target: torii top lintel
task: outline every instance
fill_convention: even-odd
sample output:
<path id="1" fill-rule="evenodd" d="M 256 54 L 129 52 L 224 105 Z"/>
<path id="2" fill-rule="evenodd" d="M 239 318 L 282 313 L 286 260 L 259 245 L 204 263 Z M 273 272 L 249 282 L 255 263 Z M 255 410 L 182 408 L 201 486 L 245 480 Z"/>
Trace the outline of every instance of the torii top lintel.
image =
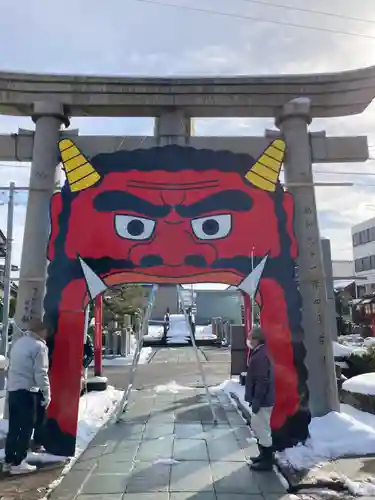
<path id="1" fill-rule="evenodd" d="M 333 117 L 357 114 L 363 112 L 375 97 L 375 66 L 366 68 L 335 73 L 273 76 L 200 77 L 185 78 L 177 77 L 164 78 L 57 75 L 0 72 L 0 114 L 31 116 L 34 102 L 44 100 L 58 102 L 66 106 L 69 116 L 159 116 L 164 110 L 182 108 L 190 117 L 274 117 L 277 110 L 293 98 L 300 97 L 309 97 L 311 101 L 311 117 Z"/>

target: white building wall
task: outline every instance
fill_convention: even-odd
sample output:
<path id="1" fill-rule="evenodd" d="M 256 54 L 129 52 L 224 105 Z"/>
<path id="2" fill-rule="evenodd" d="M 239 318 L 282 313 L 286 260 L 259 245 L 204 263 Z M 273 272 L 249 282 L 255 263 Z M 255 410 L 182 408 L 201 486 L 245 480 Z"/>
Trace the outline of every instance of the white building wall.
<path id="1" fill-rule="evenodd" d="M 351 231 L 352 237 L 353 258 L 354 264 L 355 276 L 362 279 L 356 281 L 357 288 L 360 296 L 364 293 L 370 293 L 375 292 L 375 257 L 372 258 L 372 269 L 368 269 L 361 271 L 356 270 L 355 264 L 358 259 L 368 258 L 375 255 L 375 216 L 352 227 Z M 362 231 L 368 231 L 366 236 L 373 240 L 362 244 L 354 245 L 353 236 Z"/>

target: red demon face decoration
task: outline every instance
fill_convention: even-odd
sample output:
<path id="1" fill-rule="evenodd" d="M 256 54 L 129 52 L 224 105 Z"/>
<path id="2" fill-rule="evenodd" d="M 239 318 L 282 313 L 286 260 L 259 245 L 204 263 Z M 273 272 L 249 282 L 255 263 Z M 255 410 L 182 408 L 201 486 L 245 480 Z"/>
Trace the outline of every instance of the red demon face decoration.
<path id="1" fill-rule="evenodd" d="M 244 175 L 230 170 L 218 171 L 213 165 L 198 173 L 195 169 L 170 172 L 161 169 L 145 170 L 127 167 L 124 171 L 113 171 L 101 176 L 70 140 L 64 139 L 60 144 L 62 158 L 71 192 L 80 194 L 71 200 L 69 225 L 65 241 L 65 254 L 68 259 L 79 258 L 84 267 L 86 279 L 90 280 L 90 268 L 85 264 L 88 260 L 97 261 L 105 257 L 111 257 L 113 267 L 100 276 L 107 286 L 126 282 L 149 283 L 167 283 L 216 282 L 239 286 L 250 271 L 250 256 L 254 248 L 258 257 L 277 257 L 280 253 L 280 242 L 277 217 L 273 198 L 268 194 L 275 191 L 285 147 L 281 140 L 275 140 L 258 160 Z M 51 217 L 58 217 L 61 201 L 55 199 Z M 53 244 L 51 244 L 49 258 L 53 259 Z"/>
<path id="2" fill-rule="evenodd" d="M 293 231 L 293 198 L 284 192 L 278 180 L 285 149 L 284 141 L 276 139 L 256 161 L 245 155 L 175 146 L 97 155 L 89 161 L 68 138 L 58 144 L 67 180 L 61 192 L 54 195 L 51 204 L 51 235 L 48 250 L 49 265 L 46 295 L 44 305 L 47 317 L 54 328 L 51 370 L 50 374 L 53 398 L 48 414 L 48 423 L 54 448 L 49 451 L 59 455 L 68 455 L 74 451 L 82 351 L 85 303 L 112 286 L 123 283 L 179 284 L 213 282 L 233 285 L 258 300 L 261 305 L 261 322 L 266 332 L 268 346 L 275 363 L 276 403 L 272 418 L 275 446 L 281 448 L 306 438 L 308 421 L 306 377 L 301 322 L 301 302 L 294 274 L 297 246 Z"/>

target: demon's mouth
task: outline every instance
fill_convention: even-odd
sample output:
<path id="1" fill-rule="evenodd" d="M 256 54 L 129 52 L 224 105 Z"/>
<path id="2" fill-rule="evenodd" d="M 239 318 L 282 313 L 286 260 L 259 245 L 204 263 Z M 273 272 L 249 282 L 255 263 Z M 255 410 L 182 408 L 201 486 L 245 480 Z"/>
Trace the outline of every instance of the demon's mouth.
<path id="1" fill-rule="evenodd" d="M 216 269 L 202 270 L 198 274 L 190 275 L 182 275 L 172 281 L 177 284 L 189 284 L 193 282 L 220 282 L 224 284 L 234 285 L 240 290 L 246 293 L 253 299 L 256 295 L 259 285 L 268 257 L 267 254 L 251 271 L 245 278 L 238 273 L 232 271 L 214 270 Z M 156 273 L 152 273 L 148 274 L 143 271 L 139 272 L 132 270 L 126 270 L 100 277 L 80 256 L 79 260 L 86 283 L 88 294 L 92 300 L 97 296 L 103 293 L 112 286 L 127 283 L 153 283 L 157 284 L 164 283 L 171 283 L 171 278 L 158 277 Z"/>

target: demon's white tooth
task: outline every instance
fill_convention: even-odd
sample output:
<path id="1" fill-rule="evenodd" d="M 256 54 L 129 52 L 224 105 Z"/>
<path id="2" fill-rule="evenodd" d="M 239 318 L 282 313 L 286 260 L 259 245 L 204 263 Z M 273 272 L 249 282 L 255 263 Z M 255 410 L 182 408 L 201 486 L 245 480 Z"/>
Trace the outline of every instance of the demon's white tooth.
<path id="1" fill-rule="evenodd" d="M 108 288 L 101 278 L 91 269 L 81 257 L 79 257 L 79 260 L 82 270 L 86 283 L 88 292 L 92 301 L 95 297 L 105 292 Z"/>
<path id="2" fill-rule="evenodd" d="M 262 260 L 252 271 L 238 286 L 238 289 L 246 293 L 254 300 L 259 284 L 268 256 L 265 256 Z"/>

